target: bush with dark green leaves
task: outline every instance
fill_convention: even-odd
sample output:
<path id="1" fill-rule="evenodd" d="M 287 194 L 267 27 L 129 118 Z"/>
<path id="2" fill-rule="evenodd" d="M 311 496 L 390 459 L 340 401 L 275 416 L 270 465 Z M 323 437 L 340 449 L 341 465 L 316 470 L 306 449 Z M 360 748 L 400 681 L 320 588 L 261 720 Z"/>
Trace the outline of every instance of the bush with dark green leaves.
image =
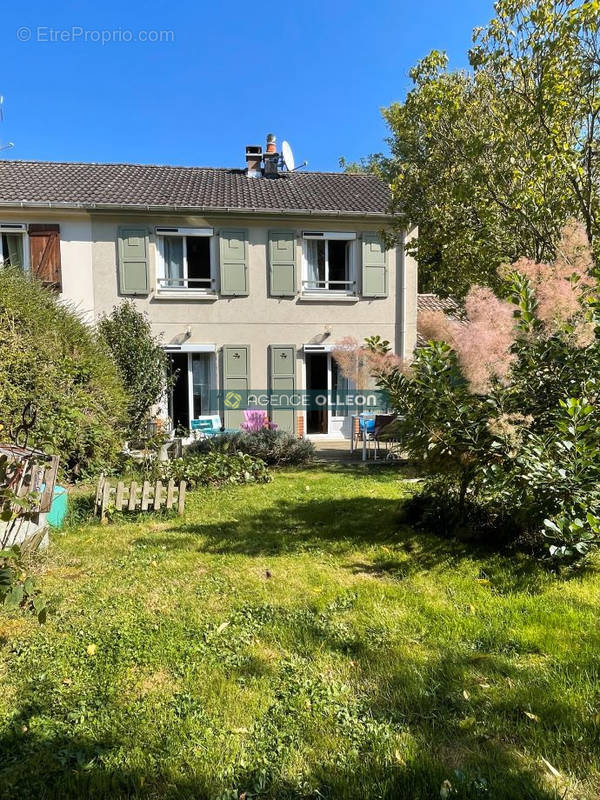
<path id="1" fill-rule="evenodd" d="M 309 463 L 314 457 L 315 450 L 313 443 L 305 439 L 300 439 L 287 432 L 279 430 L 265 429 L 253 432 L 246 432 L 242 431 L 229 434 L 223 434 L 197 441 L 190 446 L 189 452 L 196 453 L 222 452 L 229 453 L 237 452 L 247 454 L 259 458 L 271 467 L 298 466 Z"/>
<path id="2" fill-rule="evenodd" d="M 0 602 L 7 611 L 13 611 L 22 610 L 35 614 L 40 623 L 44 623 L 47 618 L 47 610 L 46 601 L 36 584 L 35 578 L 27 573 L 20 549 L 17 544 L 8 549 L 0 550 Z"/>
<path id="3" fill-rule="evenodd" d="M 182 458 L 175 459 L 164 464 L 161 469 L 163 479 L 167 480 L 171 478 L 177 481 L 185 480 L 192 489 L 198 486 L 218 486 L 228 484 L 241 484 L 251 482 L 265 483 L 270 481 L 271 477 L 265 464 L 261 459 L 242 453 L 213 451 L 209 453 L 199 454 L 187 454 Z"/>
<path id="4" fill-rule="evenodd" d="M 391 406 L 399 412 L 395 432 L 408 456 L 418 463 L 426 481 L 422 494 L 407 507 L 407 522 L 426 524 L 430 529 L 455 535 L 477 535 L 496 546 L 510 539 L 526 544 L 533 552 L 577 559 L 600 543 L 600 295 L 600 274 L 573 227 L 569 238 L 563 238 L 562 255 L 551 264 L 538 264 L 522 259 L 503 273 L 505 301 L 476 286 L 467 295 L 465 319 L 453 320 L 437 315 L 421 318 L 421 328 L 430 332 L 428 344 L 417 349 L 411 369 L 399 369 L 381 376 L 378 384 L 389 392 Z"/>
<path id="5" fill-rule="evenodd" d="M 0 420 L 8 428 L 16 428 L 23 408 L 31 401 L 36 411 L 36 421 L 30 436 L 30 444 L 60 456 L 62 469 L 68 478 L 78 478 L 113 465 L 122 446 L 125 425 L 126 397 L 118 371 L 105 344 L 72 307 L 59 300 L 55 293 L 17 270 L 2 268 L 0 273 Z M 10 434 L 3 431 L 2 439 Z"/>
<path id="6" fill-rule="evenodd" d="M 127 410 L 128 416 L 128 436 L 135 437 L 141 433 L 148 418 L 152 407 L 158 400 L 166 388 L 167 374 L 167 357 L 158 339 L 152 332 L 150 321 L 146 315 L 139 311 L 131 301 L 124 301 L 119 305 L 114 307 L 110 314 L 102 317 L 98 324 L 98 330 L 108 345 L 121 376 L 128 398 Z"/>

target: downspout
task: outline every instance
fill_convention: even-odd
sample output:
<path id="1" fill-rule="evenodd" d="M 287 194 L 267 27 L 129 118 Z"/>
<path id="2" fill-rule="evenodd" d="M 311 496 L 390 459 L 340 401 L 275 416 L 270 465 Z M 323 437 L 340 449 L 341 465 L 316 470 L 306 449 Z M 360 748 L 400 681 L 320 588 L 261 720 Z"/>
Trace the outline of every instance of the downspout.
<path id="1" fill-rule="evenodd" d="M 401 354 L 401 359 L 406 360 L 407 321 L 407 281 L 406 258 L 405 246 L 407 236 L 405 231 L 401 246 L 402 281 L 402 299 L 401 304 L 402 324 L 401 335 L 402 339 Z"/>

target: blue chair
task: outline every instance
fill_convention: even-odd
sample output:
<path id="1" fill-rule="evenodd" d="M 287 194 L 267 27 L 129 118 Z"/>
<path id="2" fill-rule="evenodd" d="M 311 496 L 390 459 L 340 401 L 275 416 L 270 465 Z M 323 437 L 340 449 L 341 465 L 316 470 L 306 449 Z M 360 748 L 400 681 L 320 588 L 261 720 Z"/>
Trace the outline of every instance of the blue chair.
<path id="1" fill-rule="evenodd" d="M 359 416 L 359 429 L 361 433 L 366 430 L 367 434 L 374 432 L 375 427 L 375 417 L 365 417 Z"/>
<path id="2" fill-rule="evenodd" d="M 351 444 L 352 453 L 360 447 L 362 448 L 362 459 L 366 461 L 368 444 L 373 441 L 373 434 L 375 430 L 375 415 L 363 412 L 352 419 L 354 420 L 358 419 L 358 425 L 355 429 L 353 421 L 353 426 Z"/>
<path id="3" fill-rule="evenodd" d="M 214 436 L 221 433 L 221 418 L 217 415 L 204 415 L 190 421 L 190 428 L 192 432 L 198 432 L 204 436 Z"/>

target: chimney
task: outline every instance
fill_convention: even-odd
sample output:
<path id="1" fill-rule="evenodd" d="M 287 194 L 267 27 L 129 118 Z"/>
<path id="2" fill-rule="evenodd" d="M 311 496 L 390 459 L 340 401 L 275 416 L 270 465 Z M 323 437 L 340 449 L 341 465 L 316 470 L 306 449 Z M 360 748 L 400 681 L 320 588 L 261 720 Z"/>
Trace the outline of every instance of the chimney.
<path id="1" fill-rule="evenodd" d="M 266 153 L 273 154 L 277 152 L 276 143 L 276 136 L 270 132 L 267 136 L 267 140 Z"/>
<path id="2" fill-rule="evenodd" d="M 248 177 L 261 177 L 262 173 L 261 169 L 262 157 L 262 146 L 250 145 L 246 147 L 246 155 L 247 173 Z"/>
<path id="3" fill-rule="evenodd" d="M 270 133 L 267 134 L 266 151 L 264 154 L 264 173 L 265 177 L 273 178 L 278 176 L 279 153 L 277 151 L 276 138 L 274 134 Z"/>

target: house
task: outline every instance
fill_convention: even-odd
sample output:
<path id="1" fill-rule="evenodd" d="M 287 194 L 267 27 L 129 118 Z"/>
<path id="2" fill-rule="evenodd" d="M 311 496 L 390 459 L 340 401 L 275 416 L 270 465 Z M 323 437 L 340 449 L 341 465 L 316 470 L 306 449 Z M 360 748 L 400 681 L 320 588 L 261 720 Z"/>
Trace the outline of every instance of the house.
<path id="1" fill-rule="evenodd" d="M 420 315 L 429 312 L 442 313 L 454 320 L 461 320 L 463 313 L 459 304 L 454 298 L 450 297 L 443 298 L 434 293 L 419 293 L 417 297 L 417 324 Z M 427 339 L 421 332 L 417 331 L 416 346 L 421 347 L 427 345 Z"/>
<path id="2" fill-rule="evenodd" d="M 335 342 L 350 335 L 359 340 L 376 333 L 393 343 L 394 351 L 404 358 L 412 353 L 416 339 L 417 269 L 415 261 L 404 253 L 405 236 L 386 251 L 380 234 L 391 222 L 388 187 L 371 174 L 284 171 L 272 135 L 265 146 L 246 147 L 246 168 L 232 169 L 115 164 L 0 161 L 0 259 L 29 268 L 92 322 L 126 297 L 149 316 L 154 332 L 161 335 L 178 377 L 168 402 L 170 419 L 189 428 L 190 420 L 208 413 L 224 413 L 227 427 L 239 424 L 243 404 L 224 403 L 228 393 L 283 391 L 295 396 L 292 405 L 269 409 L 279 426 L 303 435 L 343 438 L 351 434 L 347 410 L 332 401 L 308 410 L 303 394 L 306 390 L 338 393 L 347 387 L 330 354 Z"/>

